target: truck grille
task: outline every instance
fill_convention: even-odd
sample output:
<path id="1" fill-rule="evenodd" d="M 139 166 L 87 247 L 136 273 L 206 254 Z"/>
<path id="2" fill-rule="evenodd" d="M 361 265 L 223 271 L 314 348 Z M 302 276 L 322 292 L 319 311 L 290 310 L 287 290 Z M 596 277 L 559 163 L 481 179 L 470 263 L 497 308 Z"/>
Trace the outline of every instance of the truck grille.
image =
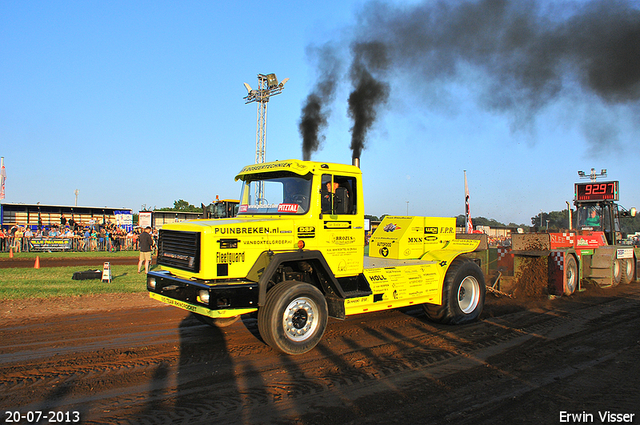
<path id="1" fill-rule="evenodd" d="M 200 270 L 200 232 L 190 232 L 166 230 L 160 230 L 159 234 L 157 263 L 161 265 L 180 269 L 196 273 Z"/>

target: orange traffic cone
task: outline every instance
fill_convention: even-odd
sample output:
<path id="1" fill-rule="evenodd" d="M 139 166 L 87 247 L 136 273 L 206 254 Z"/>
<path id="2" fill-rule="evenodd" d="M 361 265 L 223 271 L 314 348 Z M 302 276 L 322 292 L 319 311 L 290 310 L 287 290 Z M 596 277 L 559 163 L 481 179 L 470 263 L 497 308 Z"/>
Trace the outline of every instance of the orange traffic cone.
<path id="1" fill-rule="evenodd" d="M 10 249 L 9 258 L 14 258 L 13 250 L 12 246 Z"/>
<path id="2" fill-rule="evenodd" d="M 39 269 L 40 267 L 39 255 L 38 257 L 37 255 L 34 266 L 35 269 Z"/>

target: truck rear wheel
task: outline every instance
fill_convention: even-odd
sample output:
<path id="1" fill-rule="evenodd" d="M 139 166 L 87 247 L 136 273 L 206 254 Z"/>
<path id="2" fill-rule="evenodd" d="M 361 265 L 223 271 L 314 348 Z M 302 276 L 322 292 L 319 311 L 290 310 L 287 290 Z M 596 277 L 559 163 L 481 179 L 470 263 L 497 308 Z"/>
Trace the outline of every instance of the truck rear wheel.
<path id="1" fill-rule="evenodd" d="M 459 258 L 453 261 L 446 274 L 443 286 L 442 305 L 423 304 L 423 308 L 428 318 L 433 321 L 446 324 L 462 324 L 477 320 L 483 310 L 486 288 L 482 271 L 476 263 L 469 259 Z"/>
<path id="2" fill-rule="evenodd" d="M 295 281 L 286 281 L 276 285 L 266 295 L 265 305 L 258 310 L 258 329 L 264 341 L 273 348 L 288 354 L 302 354 L 314 348 L 323 336 L 328 319 L 328 310 L 325 298 L 319 290 L 312 285 Z"/>
<path id="3" fill-rule="evenodd" d="M 619 260 L 622 270 L 622 280 L 621 278 L 622 283 L 627 284 L 635 280 L 635 269 L 636 267 L 635 258 L 631 258 L 629 259 L 623 259 Z"/>
<path id="4" fill-rule="evenodd" d="M 569 295 L 573 294 L 577 288 L 578 284 L 578 271 L 576 259 L 573 255 L 567 254 L 566 260 L 564 265 L 565 271 L 565 277 L 564 294 Z"/>
<path id="5" fill-rule="evenodd" d="M 199 321 L 210 326 L 215 327 L 226 327 L 231 325 L 237 321 L 241 316 L 236 316 L 228 318 L 213 318 L 196 313 L 192 313 Z"/>

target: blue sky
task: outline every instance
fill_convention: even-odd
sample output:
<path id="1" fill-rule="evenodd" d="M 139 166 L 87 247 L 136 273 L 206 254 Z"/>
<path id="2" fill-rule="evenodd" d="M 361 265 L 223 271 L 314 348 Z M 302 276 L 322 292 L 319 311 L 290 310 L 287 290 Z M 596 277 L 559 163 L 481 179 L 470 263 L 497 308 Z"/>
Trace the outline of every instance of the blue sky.
<path id="1" fill-rule="evenodd" d="M 328 0 L 320 3 L 303 1 L 243 2 L 80 1 L 36 2 L 3 1 L 0 6 L 0 156 L 4 156 L 7 173 L 5 202 L 73 205 L 77 188 L 79 205 L 139 208 L 172 206 L 179 198 L 196 205 L 210 202 L 216 197 L 238 197 L 240 188 L 232 177 L 255 158 L 256 104 L 245 105 L 243 81 L 257 87 L 257 73 L 276 73 L 279 79 L 290 78 L 282 94 L 272 98 L 268 108 L 266 160 L 302 158 L 302 140 L 298 130 L 302 104 L 318 79 L 315 62 L 307 54 L 308 47 L 330 43 L 343 52 L 370 28 L 362 14 L 385 7 L 402 14 L 417 6 L 431 8 L 436 2 L 401 1 L 372 3 L 363 1 Z M 369 133 L 362 157 L 366 214 L 452 216 L 464 213 L 464 169 L 468 175 L 472 215 L 525 224 L 538 212 L 563 210 L 572 198 L 578 170 L 607 168 L 609 180 L 620 180 L 621 205 L 640 207 L 640 153 L 637 98 L 614 103 L 580 88 L 570 73 L 562 79 L 563 91 L 534 111 L 524 117 L 485 105 L 488 86 L 496 90 L 496 81 L 488 70 L 468 63 L 458 65 L 455 78 L 423 84 L 421 75 L 407 68 L 395 69 L 385 76 L 390 86 L 390 97 Z M 346 111 L 350 87 L 345 81 L 337 89 L 323 143 L 312 160 L 350 163 L 350 119 Z M 566 2 L 577 11 L 590 2 Z M 636 2 L 621 2 L 637 10 Z"/>

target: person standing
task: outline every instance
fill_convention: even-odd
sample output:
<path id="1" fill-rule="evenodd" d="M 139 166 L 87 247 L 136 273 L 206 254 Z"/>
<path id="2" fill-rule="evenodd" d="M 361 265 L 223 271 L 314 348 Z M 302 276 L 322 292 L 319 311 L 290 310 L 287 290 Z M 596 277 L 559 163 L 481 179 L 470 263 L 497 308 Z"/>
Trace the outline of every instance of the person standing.
<path id="1" fill-rule="evenodd" d="M 140 273 L 143 261 L 145 265 L 145 272 L 148 273 L 152 255 L 151 251 L 154 244 L 151 235 L 151 227 L 147 226 L 144 231 L 140 234 L 139 239 L 139 247 L 140 253 L 138 267 L 138 273 Z"/>

